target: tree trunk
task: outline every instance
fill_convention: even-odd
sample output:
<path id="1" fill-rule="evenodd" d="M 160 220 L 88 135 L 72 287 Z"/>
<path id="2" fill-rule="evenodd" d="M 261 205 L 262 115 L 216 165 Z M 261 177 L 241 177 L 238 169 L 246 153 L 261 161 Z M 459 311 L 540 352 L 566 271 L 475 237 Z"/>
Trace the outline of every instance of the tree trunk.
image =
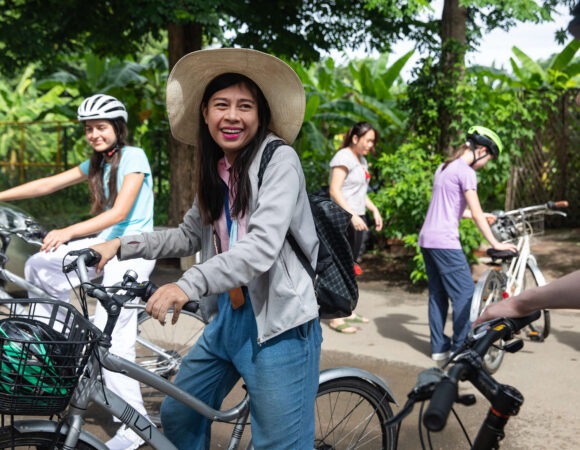
<path id="1" fill-rule="evenodd" d="M 459 0 L 445 0 L 442 13 L 441 32 L 441 43 L 442 47 L 441 60 L 441 76 L 442 92 L 445 93 L 443 98 L 450 97 L 456 95 L 456 86 L 463 76 L 464 73 L 466 36 L 467 8 L 463 7 L 459 5 Z M 452 138 L 449 127 L 453 119 L 453 111 L 450 111 L 447 102 L 443 101 L 440 103 L 439 120 L 439 128 L 440 132 L 438 146 L 439 150 L 444 154 L 447 150 Z"/>
<path id="2" fill-rule="evenodd" d="M 196 177 L 195 154 L 196 148 L 180 142 L 170 136 L 168 140 L 170 175 L 170 196 L 168 216 L 170 226 L 175 226 L 181 222 L 185 213 L 191 206 L 195 196 L 195 186 L 194 181 Z M 180 58 L 188 53 L 201 49 L 202 37 L 202 26 L 198 24 L 169 24 L 168 29 L 168 42 L 169 65 L 170 71 Z"/>

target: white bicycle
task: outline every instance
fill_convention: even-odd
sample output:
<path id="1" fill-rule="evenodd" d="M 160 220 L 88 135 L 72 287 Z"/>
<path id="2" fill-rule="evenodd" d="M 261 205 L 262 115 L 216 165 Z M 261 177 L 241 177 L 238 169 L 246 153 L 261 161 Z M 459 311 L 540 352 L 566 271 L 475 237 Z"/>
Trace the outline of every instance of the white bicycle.
<path id="1" fill-rule="evenodd" d="M 491 260 L 492 268 L 488 269 L 480 278 L 476 286 L 472 301 L 470 318 L 472 322 L 491 304 L 518 295 L 526 289 L 547 284 L 545 278 L 539 267 L 536 259 L 531 250 L 530 241 L 532 236 L 542 234 L 544 230 L 544 220 L 546 215 L 560 215 L 566 217 L 565 213 L 558 210 L 568 206 L 568 202 L 560 201 L 520 208 L 505 212 L 501 211 L 494 212 L 496 220 L 491 226 L 494 236 L 501 242 L 513 242 L 517 248 L 517 253 L 488 249 L 487 253 Z M 492 346 L 486 354 L 483 361 L 485 369 L 491 374 L 497 371 L 502 362 L 505 351 L 517 351 L 501 340 L 499 344 Z M 543 310 L 540 318 L 526 327 L 528 338 L 540 342 L 547 338 L 550 332 L 550 314 L 548 310 Z"/>

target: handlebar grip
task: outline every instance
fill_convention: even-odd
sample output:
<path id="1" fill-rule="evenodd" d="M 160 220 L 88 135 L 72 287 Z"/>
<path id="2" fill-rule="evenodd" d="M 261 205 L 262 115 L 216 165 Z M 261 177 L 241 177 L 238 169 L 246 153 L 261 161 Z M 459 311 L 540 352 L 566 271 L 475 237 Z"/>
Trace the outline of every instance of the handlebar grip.
<path id="1" fill-rule="evenodd" d="M 535 311 L 535 312 L 527 316 L 519 318 L 510 318 L 505 320 L 511 323 L 513 331 L 516 332 L 520 330 L 531 323 L 539 319 L 541 315 L 541 311 Z"/>
<path id="2" fill-rule="evenodd" d="M 561 209 L 566 208 L 569 206 L 569 202 L 565 200 L 561 200 L 563 201 L 559 201 L 553 202 L 554 201 L 548 202 L 548 208 L 553 210 L 554 209 Z"/>
<path id="3" fill-rule="evenodd" d="M 157 291 L 158 287 L 154 284 L 150 282 L 148 282 L 147 286 L 144 293 L 142 297 L 143 302 L 147 302 L 152 295 Z"/>
<path id="4" fill-rule="evenodd" d="M 445 427 L 448 417 L 454 402 L 457 398 L 458 392 L 457 382 L 449 378 L 445 378 L 437 385 L 423 418 L 423 423 L 429 431 L 440 431 Z"/>

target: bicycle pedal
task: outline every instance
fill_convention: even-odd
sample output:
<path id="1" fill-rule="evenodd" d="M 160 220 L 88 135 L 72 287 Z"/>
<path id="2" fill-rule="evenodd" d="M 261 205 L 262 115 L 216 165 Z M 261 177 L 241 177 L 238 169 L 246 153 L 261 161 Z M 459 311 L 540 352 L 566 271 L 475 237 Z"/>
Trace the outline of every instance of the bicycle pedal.
<path id="1" fill-rule="evenodd" d="M 530 340 L 538 342 L 542 342 L 544 340 L 542 334 L 536 331 L 529 331 L 527 335 Z"/>

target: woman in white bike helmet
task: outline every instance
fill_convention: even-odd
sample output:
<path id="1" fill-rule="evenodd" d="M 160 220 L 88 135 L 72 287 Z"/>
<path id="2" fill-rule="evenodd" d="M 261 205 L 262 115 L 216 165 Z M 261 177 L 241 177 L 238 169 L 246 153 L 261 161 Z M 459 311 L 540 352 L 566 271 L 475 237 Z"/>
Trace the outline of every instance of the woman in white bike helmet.
<path id="1" fill-rule="evenodd" d="M 429 296 L 429 315 L 431 354 L 433 360 L 441 365 L 447 361 L 451 352 L 459 348 L 470 330 L 470 310 L 474 287 L 471 271 L 459 239 L 459 221 L 463 218 L 471 218 L 492 247 L 499 250 L 517 250 L 513 244 L 501 243 L 494 237 L 480 204 L 477 192 L 477 182 L 476 171 L 493 159 L 497 159 L 503 146 L 499 136 L 487 127 L 473 126 L 468 131 L 465 144 L 459 147 L 437 170 L 434 177 L 432 196 L 426 217 L 419 236 L 419 243 L 424 259 L 428 278 Z M 444 330 L 450 300 L 453 308 L 453 332 L 452 337 L 445 335 Z"/>
<path id="2" fill-rule="evenodd" d="M 145 232 L 153 230 L 153 183 L 151 171 L 146 154 L 142 149 L 128 145 L 127 112 L 124 104 L 111 95 L 98 94 L 87 98 L 82 102 L 77 111 L 78 119 L 83 126 L 87 140 L 92 149 L 91 157 L 78 166 L 56 175 L 40 179 L 0 192 L 0 201 L 9 201 L 42 196 L 88 180 L 92 204 L 91 212 L 94 217 L 60 229 L 51 230 L 44 239 L 40 252 L 30 257 L 25 266 L 26 279 L 60 300 L 69 301 L 70 286 L 62 271 L 63 256 L 72 250 L 83 248 L 121 236 Z M 137 321 L 137 310 L 123 309 L 113 335 L 111 352 L 134 361 Z M 113 285 L 128 268 L 135 270 L 142 281 L 147 280 L 154 267 L 154 261 L 140 259 L 122 262 L 114 258 L 104 267 L 103 285 Z M 146 414 L 138 382 L 117 374 L 105 372 L 105 381 L 110 389 L 127 400 L 136 409 Z M 137 448 L 143 441 L 129 429 L 122 428 L 107 445 L 113 449 Z M 104 327 L 107 313 L 98 304 L 94 319 L 97 326 Z"/>

